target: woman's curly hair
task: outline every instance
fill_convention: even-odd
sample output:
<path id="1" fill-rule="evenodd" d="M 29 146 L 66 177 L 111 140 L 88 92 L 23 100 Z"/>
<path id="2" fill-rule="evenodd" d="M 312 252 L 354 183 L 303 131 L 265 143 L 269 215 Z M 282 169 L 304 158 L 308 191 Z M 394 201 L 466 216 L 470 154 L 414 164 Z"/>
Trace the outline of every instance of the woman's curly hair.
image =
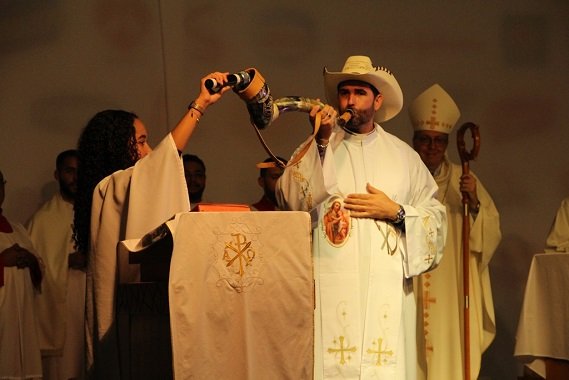
<path id="1" fill-rule="evenodd" d="M 78 147 L 79 164 L 77 175 L 77 192 L 74 204 L 74 214 L 73 235 L 77 251 L 86 253 L 88 260 L 92 200 L 94 189 L 101 180 L 118 170 L 129 168 L 139 159 L 135 134 L 134 120 L 138 118 L 134 113 L 120 110 L 106 110 L 98 113 L 90 120 L 83 130 L 79 138 Z"/>

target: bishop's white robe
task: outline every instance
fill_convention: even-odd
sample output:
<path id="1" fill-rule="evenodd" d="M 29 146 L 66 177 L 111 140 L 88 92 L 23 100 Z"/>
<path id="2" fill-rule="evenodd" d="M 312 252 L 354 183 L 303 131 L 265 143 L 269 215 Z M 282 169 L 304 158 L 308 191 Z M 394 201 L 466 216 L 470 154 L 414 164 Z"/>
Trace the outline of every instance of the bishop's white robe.
<path id="1" fill-rule="evenodd" d="M 546 242 L 545 252 L 569 252 L 569 196 L 562 201 L 548 235 Z"/>
<path id="2" fill-rule="evenodd" d="M 416 307 L 411 278 L 437 265 L 441 258 L 446 231 L 445 208 L 435 198 L 437 187 L 432 177 L 414 150 L 401 140 L 386 132 L 378 124 L 370 135 L 352 135 L 340 130 L 334 130 L 322 164 L 314 143 L 299 163 L 287 168 L 277 184 L 277 196 L 283 209 L 309 211 L 313 220 L 313 250 L 316 290 L 315 331 L 315 378 L 342 379 L 374 378 L 384 380 L 416 379 L 417 366 L 416 321 Z M 367 193 L 367 183 L 385 192 L 390 198 L 404 207 L 406 214 L 404 234 L 381 220 L 346 218 L 336 229 L 344 238 L 340 243 L 332 243 L 327 233 L 325 215 L 334 202 L 352 193 Z"/>
<path id="3" fill-rule="evenodd" d="M 20 269 L 16 267 L 4 267 L 4 286 L 0 287 L 0 379 L 42 378 L 41 356 L 37 330 L 37 324 L 34 299 L 36 295 L 28 268 Z M 16 244 L 31 252 L 35 252 L 26 230 L 19 224 L 11 223 L 13 233 L 0 233 L 0 252 Z"/>
<path id="4" fill-rule="evenodd" d="M 102 180 L 94 190 L 91 223 L 90 249 L 88 262 L 86 303 L 87 321 L 87 363 L 88 375 L 103 379 L 119 379 L 119 358 L 115 314 L 116 290 L 118 283 L 135 282 L 140 281 L 140 266 L 128 263 L 128 255 L 122 255 L 117 258 L 117 245 L 122 240 L 141 237 L 178 213 L 190 210 L 189 198 L 183 170 L 183 164 L 171 134 L 167 134 L 157 148 L 130 168 L 118 171 Z"/>
<path id="5" fill-rule="evenodd" d="M 419 280 L 418 302 L 422 308 L 428 375 L 428 380 L 457 380 L 464 379 L 464 357 L 463 318 L 464 310 L 463 281 L 462 226 L 463 222 L 461 194 L 459 184 L 462 168 L 445 160 L 435 178 L 439 187 L 438 198 L 447 207 L 448 231 L 443 260 L 437 268 L 421 276 Z M 470 235 L 469 239 L 470 259 L 469 263 L 470 317 L 470 359 L 471 379 L 477 379 L 480 370 L 482 353 L 486 350 L 495 337 L 495 317 L 488 265 L 501 239 L 499 214 L 491 197 L 477 177 L 477 192 L 480 203 L 480 210 L 475 219 L 470 215 Z"/>
<path id="6" fill-rule="evenodd" d="M 84 271 L 68 268 L 68 256 L 75 251 L 72 237 L 73 209 L 73 204 L 65 201 L 58 192 L 33 215 L 28 226 L 28 231 L 35 247 L 45 266 L 45 272 L 42 283 L 42 292 L 36 299 L 36 309 L 38 317 L 40 345 L 44 370 L 44 379 L 57 379 L 84 378 L 84 363 L 85 297 L 85 288 L 86 276 Z"/>

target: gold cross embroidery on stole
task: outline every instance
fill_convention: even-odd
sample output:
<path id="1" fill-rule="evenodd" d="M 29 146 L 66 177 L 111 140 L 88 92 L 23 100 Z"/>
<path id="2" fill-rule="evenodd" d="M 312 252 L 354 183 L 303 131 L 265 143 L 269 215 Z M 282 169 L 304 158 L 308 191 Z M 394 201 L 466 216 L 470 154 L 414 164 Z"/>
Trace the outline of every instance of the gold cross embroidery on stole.
<path id="1" fill-rule="evenodd" d="M 355 346 L 349 347 L 344 347 L 344 343 L 345 337 L 340 335 L 339 340 L 339 348 L 328 348 L 327 352 L 335 355 L 336 357 L 339 352 L 340 356 L 340 359 L 339 364 L 343 365 L 347 363 L 346 362 L 345 353 L 348 353 L 347 355 L 347 359 L 349 360 L 351 359 L 351 355 L 349 353 L 354 353 L 358 350 Z M 334 345 L 336 345 L 338 341 L 334 340 Z"/>
<path id="2" fill-rule="evenodd" d="M 378 345 L 376 349 L 372 348 L 367 348 L 367 353 L 373 355 L 377 354 L 377 359 L 375 363 L 376 366 L 381 366 L 382 364 L 382 357 L 384 362 L 386 360 L 384 356 L 393 356 L 393 351 L 388 349 L 382 350 L 383 340 L 382 338 L 378 338 L 378 339 L 373 341 L 372 344 L 374 346 Z"/>

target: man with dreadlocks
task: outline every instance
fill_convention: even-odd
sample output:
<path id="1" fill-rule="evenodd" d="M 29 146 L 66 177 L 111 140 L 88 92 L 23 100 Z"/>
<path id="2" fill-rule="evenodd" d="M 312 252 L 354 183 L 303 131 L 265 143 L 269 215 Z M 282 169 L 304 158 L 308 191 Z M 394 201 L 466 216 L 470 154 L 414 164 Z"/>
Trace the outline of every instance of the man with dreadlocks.
<path id="1" fill-rule="evenodd" d="M 188 110 L 177 125 L 162 141 L 154 151 L 148 145 L 146 128 L 140 119 L 133 113 L 121 110 L 108 110 L 97 113 L 88 123 L 80 135 L 78 146 L 79 159 L 77 196 L 75 201 L 74 236 L 78 251 L 87 253 L 86 331 L 87 361 L 87 373 L 90 378 L 113 379 L 120 378 L 116 320 L 114 311 L 117 282 L 133 282 L 141 280 L 139 266 L 128 264 L 128 258 L 116 255 L 117 243 L 122 240 L 139 237 L 158 226 L 177 213 L 189 211 L 190 207 L 182 161 L 180 156 L 207 108 L 216 102 L 231 87 L 225 87 L 219 92 L 212 94 L 205 87 L 205 80 L 213 79 L 222 84 L 227 83 L 227 73 L 215 72 L 202 78 L 198 97 L 189 105 Z"/>

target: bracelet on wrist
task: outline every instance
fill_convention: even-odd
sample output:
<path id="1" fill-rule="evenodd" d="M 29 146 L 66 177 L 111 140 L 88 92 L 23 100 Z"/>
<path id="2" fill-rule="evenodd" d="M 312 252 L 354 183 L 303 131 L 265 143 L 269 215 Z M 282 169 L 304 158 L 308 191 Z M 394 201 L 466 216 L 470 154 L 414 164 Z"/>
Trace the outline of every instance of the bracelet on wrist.
<path id="1" fill-rule="evenodd" d="M 205 111 L 204 107 L 199 104 L 195 101 L 192 101 L 188 107 L 188 109 L 194 109 L 199 112 L 202 116 L 204 115 Z"/>

